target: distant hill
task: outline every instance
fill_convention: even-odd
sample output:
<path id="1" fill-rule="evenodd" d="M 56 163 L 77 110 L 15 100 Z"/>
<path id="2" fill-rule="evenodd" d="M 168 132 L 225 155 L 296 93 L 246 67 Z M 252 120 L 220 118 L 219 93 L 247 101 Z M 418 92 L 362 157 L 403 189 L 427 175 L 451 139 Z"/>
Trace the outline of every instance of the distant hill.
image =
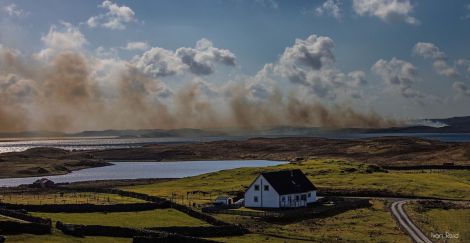
<path id="1" fill-rule="evenodd" d="M 430 119 L 418 120 L 404 126 L 380 129 L 347 128 L 343 129 L 287 126 L 265 127 L 254 129 L 237 129 L 215 130 L 191 129 L 187 128 L 170 130 L 158 129 L 128 130 L 85 131 L 77 133 L 64 133 L 58 132 L 38 131 L 11 133 L 0 133 L 0 138 L 16 138 L 39 137 L 108 137 L 131 138 L 146 138 L 169 137 L 213 137 L 236 136 L 248 137 L 261 136 L 269 137 L 284 136 L 318 136 L 335 134 L 372 133 L 470 133 L 470 115 L 463 117 L 456 117 L 440 119 Z"/>
<path id="2" fill-rule="evenodd" d="M 177 129 L 169 130 L 157 129 L 135 130 L 115 130 L 93 131 L 86 131 L 78 133 L 72 134 L 74 136 L 84 137 L 88 137 L 93 136 L 93 137 L 114 136 L 123 138 L 126 137 L 133 138 L 131 137 L 140 138 L 167 137 L 197 137 L 220 136 L 225 136 L 226 134 L 221 132 L 213 131 L 209 131 L 198 129 L 191 129 L 185 128 L 183 129 Z"/>
<path id="3" fill-rule="evenodd" d="M 167 130 L 159 129 L 131 130 L 114 130 L 92 131 L 85 131 L 77 133 L 69 133 L 53 132 L 41 131 L 9 133 L 0 133 L 0 138 L 22 138 L 47 137 L 61 137 L 65 138 L 70 137 L 108 137 L 131 138 L 144 138 L 167 137 L 199 137 L 220 136 L 224 136 L 228 135 L 222 132 L 214 131 L 209 131 L 198 129 L 189 129 L 186 128 L 182 129 Z"/>
<path id="4" fill-rule="evenodd" d="M 39 131 L 29 131 L 25 132 L 0 132 L 0 138 L 19 138 L 38 137 L 62 137 L 66 135 L 67 134 L 59 132 Z"/>

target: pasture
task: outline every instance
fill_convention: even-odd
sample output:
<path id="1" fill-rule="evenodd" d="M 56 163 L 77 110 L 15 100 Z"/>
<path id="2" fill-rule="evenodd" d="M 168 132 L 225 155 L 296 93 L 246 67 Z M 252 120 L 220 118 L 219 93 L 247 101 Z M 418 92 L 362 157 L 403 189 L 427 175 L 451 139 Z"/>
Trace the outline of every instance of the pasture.
<path id="1" fill-rule="evenodd" d="M 113 226 L 117 226 L 135 228 L 161 227 L 172 226 L 208 226 L 208 224 L 198 219 L 189 216 L 177 210 L 168 208 L 169 209 L 159 209 L 146 211 L 132 212 L 90 213 L 30 213 L 34 216 L 45 218 L 49 218 L 53 220 L 53 222 L 58 221 L 71 224 L 98 225 Z"/>
<path id="2" fill-rule="evenodd" d="M 56 204 L 84 204 L 107 205 L 117 204 L 136 203 L 142 203 L 146 201 L 128 197 L 124 197 L 119 195 L 102 193 L 86 192 L 39 192 L 35 193 L 31 192 L 26 193 L 18 193 L 14 194 L 12 193 L 0 195 L 0 203 L 5 203 L 31 205 Z"/>
<path id="3" fill-rule="evenodd" d="M 211 202 L 219 194 L 232 194 L 243 191 L 256 177 L 260 172 L 287 169 L 301 169 L 320 190 L 325 189 L 343 190 L 349 192 L 364 190 L 371 191 L 385 191 L 419 197 L 433 197 L 447 199 L 470 199 L 470 171 L 420 171 L 408 172 L 394 171 L 384 172 L 371 170 L 367 164 L 342 160 L 326 159 L 311 159 L 303 162 L 262 168 L 243 168 L 228 170 L 175 180 L 127 187 L 120 187 L 120 189 L 165 197 L 182 204 L 203 203 Z"/>

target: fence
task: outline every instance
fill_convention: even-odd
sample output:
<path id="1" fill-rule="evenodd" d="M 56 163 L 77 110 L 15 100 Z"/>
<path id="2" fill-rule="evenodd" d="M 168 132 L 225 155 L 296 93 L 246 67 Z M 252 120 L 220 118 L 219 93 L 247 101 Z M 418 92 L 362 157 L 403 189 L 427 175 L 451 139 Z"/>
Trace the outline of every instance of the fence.
<path id="1" fill-rule="evenodd" d="M 121 227 L 113 226 L 91 225 L 83 225 L 65 224 L 59 221 L 56 224 L 56 228 L 60 230 L 65 234 L 82 237 L 85 236 L 104 236 L 113 237 L 134 238 L 134 242 L 178 242 L 182 243 L 203 242 L 215 242 L 213 241 L 191 237 L 178 234 L 152 230 Z M 136 238 L 140 240 L 136 241 Z"/>
<path id="2" fill-rule="evenodd" d="M 67 190 L 82 191 L 91 191 L 95 192 L 115 194 L 123 196 L 135 198 L 151 202 L 157 203 L 168 208 L 169 207 L 173 208 L 186 214 L 192 217 L 199 219 L 215 226 L 229 225 L 231 224 L 226 223 L 211 216 L 200 212 L 195 210 L 188 206 L 182 205 L 157 196 L 153 196 L 141 193 L 120 190 L 118 189 L 92 188 L 82 188 L 78 189 L 74 188 L 75 189 L 69 189 Z"/>
<path id="3" fill-rule="evenodd" d="M 228 225 L 224 226 L 198 226 L 194 227 L 190 226 L 179 226 L 159 227 L 147 228 L 153 230 L 179 234 L 187 236 L 198 237 L 217 237 L 238 236 L 243 235 L 249 233 L 248 230 L 236 225 Z"/>
<path id="4" fill-rule="evenodd" d="M 255 211 L 239 210 L 223 209 L 215 207 L 205 207 L 207 208 L 202 208 L 202 211 L 206 213 L 224 214 L 237 215 L 243 216 L 262 217 L 282 217 L 282 215 L 280 212 L 264 211 Z"/>
<path id="5" fill-rule="evenodd" d="M 51 229 L 48 225 L 36 223 L 26 223 L 10 221 L 0 221 L 0 232 L 4 234 L 34 234 L 38 235 L 49 234 L 51 233 Z"/>
<path id="6" fill-rule="evenodd" d="M 38 217 L 36 217 L 17 211 L 0 208 L 0 214 L 10 217 L 22 220 L 28 223 L 21 222 L 7 221 L 0 221 L 0 232 L 4 233 L 13 234 L 19 233 L 40 234 L 50 234 L 52 230 L 52 223 L 50 219 L 45 219 Z"/>
<path id="7" fill-rule="evenodd" d="M 51 226 L 51 224 L 52 224 L 50 219 L 45 219 L 38 217 L 33 216 L 26 214 L 21 211 L 5 209 L 4 208 L 0 208 L 0 214 L 3 215 L 10 217 L 19 219 L 21 220 L 30 222 L 35 223 L 47 225 Z"/>
<path id="8" fill-rule="evenodd" d="M 168 205 L 164 205 L 156 203 L 138 203 L 120 204 L 106 205 L 84 204 L 65 204 L 31 205 L 22 205 L 12 204 L 0 203 L 0 207 L 16 210 L 23 210 L 35 212 L 43 212 L 56 213 L 60 212 L 71 213 L 81 213 L 104 212 L 129 212 L 150 210 L 162 208 L 168 208 Z"/>
<path id="9" fill-rule="evenodd" d="M 362 208 L 371 206 L 369 200 L 365 199 L 354 199 L 352 200 L 348 200 L 336 202 L 334 206 L 325 207 L 319 206 L 297 209 L 284 210 L 272 211 L 258 211 L 236 210 L 223 209 L 215 207 L 211 207 L 203 208 L 203 212 L 211 213 L 224 214 L 238 215 L 243 216 L 262 217 L 267 218 L 306 218 L 315 216 L 318 217 L 324 217 L 334 215 L 346 211 L 354 209 Z"/>

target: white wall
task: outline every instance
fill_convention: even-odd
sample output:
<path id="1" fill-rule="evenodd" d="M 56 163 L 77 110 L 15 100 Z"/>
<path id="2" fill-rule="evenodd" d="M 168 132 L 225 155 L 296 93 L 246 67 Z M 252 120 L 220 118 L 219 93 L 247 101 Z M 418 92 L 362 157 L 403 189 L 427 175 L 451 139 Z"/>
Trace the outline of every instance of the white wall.
<path id="1" fill-rule="evenodd" d="M 279 195 L 264 177 L 261 175 L 256 178 L 254 183 L 250 186 L 245 193 L 245 207 L 253 207 L 274 208 L 279 208 Z M 259 185 L 259 190 L 255 192 L 255 185 Z M 266 184 L 269 188 L 269 190 L 265 191 L 264 188 Z M 256 203 L 254 199 L 255 195 L 258 199 Z"/>
<path id="2" fill-rule="evenodd" d="M 307 205 L 308 203 L 312 203 L 316 201 L 316 191 L 309 191 L 311 192 L 283 195 L 280 196 L 280 206 L 283 207 L 303 207 Z M 304 196 L 305 200 L 302 200 L 302 196 Z M 307 195 L 310 193 L 310 197 Z"/>

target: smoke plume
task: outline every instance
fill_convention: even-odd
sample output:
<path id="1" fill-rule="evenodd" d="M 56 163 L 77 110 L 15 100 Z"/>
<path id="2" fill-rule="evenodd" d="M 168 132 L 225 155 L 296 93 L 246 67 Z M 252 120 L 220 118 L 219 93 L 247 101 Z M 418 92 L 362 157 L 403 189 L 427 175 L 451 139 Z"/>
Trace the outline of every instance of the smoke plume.
<path id="1" fill-rule="evenodd" d="M 156 128 L 168 129 L 181 128 L 217 128 L 232 127 L 255 128 L 261 126 L 290 125 L 332 127 L 336 128 L 353 127 L 375 128 L 394 125 L 395 121 L 385 119 L 375 113 L 363 114 L 341 105 L 327 105 L 317 102 L 301 99 L 293 94 L 285 95 L 276 86 L 262 99 L 252 99 L 250 88 L 241 83 L 230 86 L 219 92 L 208 92 L 204 84 L 193 82 L 173 91 L 155 77 L 145 74 L 129 62 L 115 62 L 90 58 L 77 51 L 61 51 L 48 61 L 39 61 L 33 58 L 25 58 L 14 51 L 4 48 L 0 52 L 0 131 L 17 131 L 34 130 L 67 131 L 113 129 L 133 129 Z M 109 69 L 104 75 L 98 68 Z M 104 80 L 112 80 L 108 84 Z"/>

